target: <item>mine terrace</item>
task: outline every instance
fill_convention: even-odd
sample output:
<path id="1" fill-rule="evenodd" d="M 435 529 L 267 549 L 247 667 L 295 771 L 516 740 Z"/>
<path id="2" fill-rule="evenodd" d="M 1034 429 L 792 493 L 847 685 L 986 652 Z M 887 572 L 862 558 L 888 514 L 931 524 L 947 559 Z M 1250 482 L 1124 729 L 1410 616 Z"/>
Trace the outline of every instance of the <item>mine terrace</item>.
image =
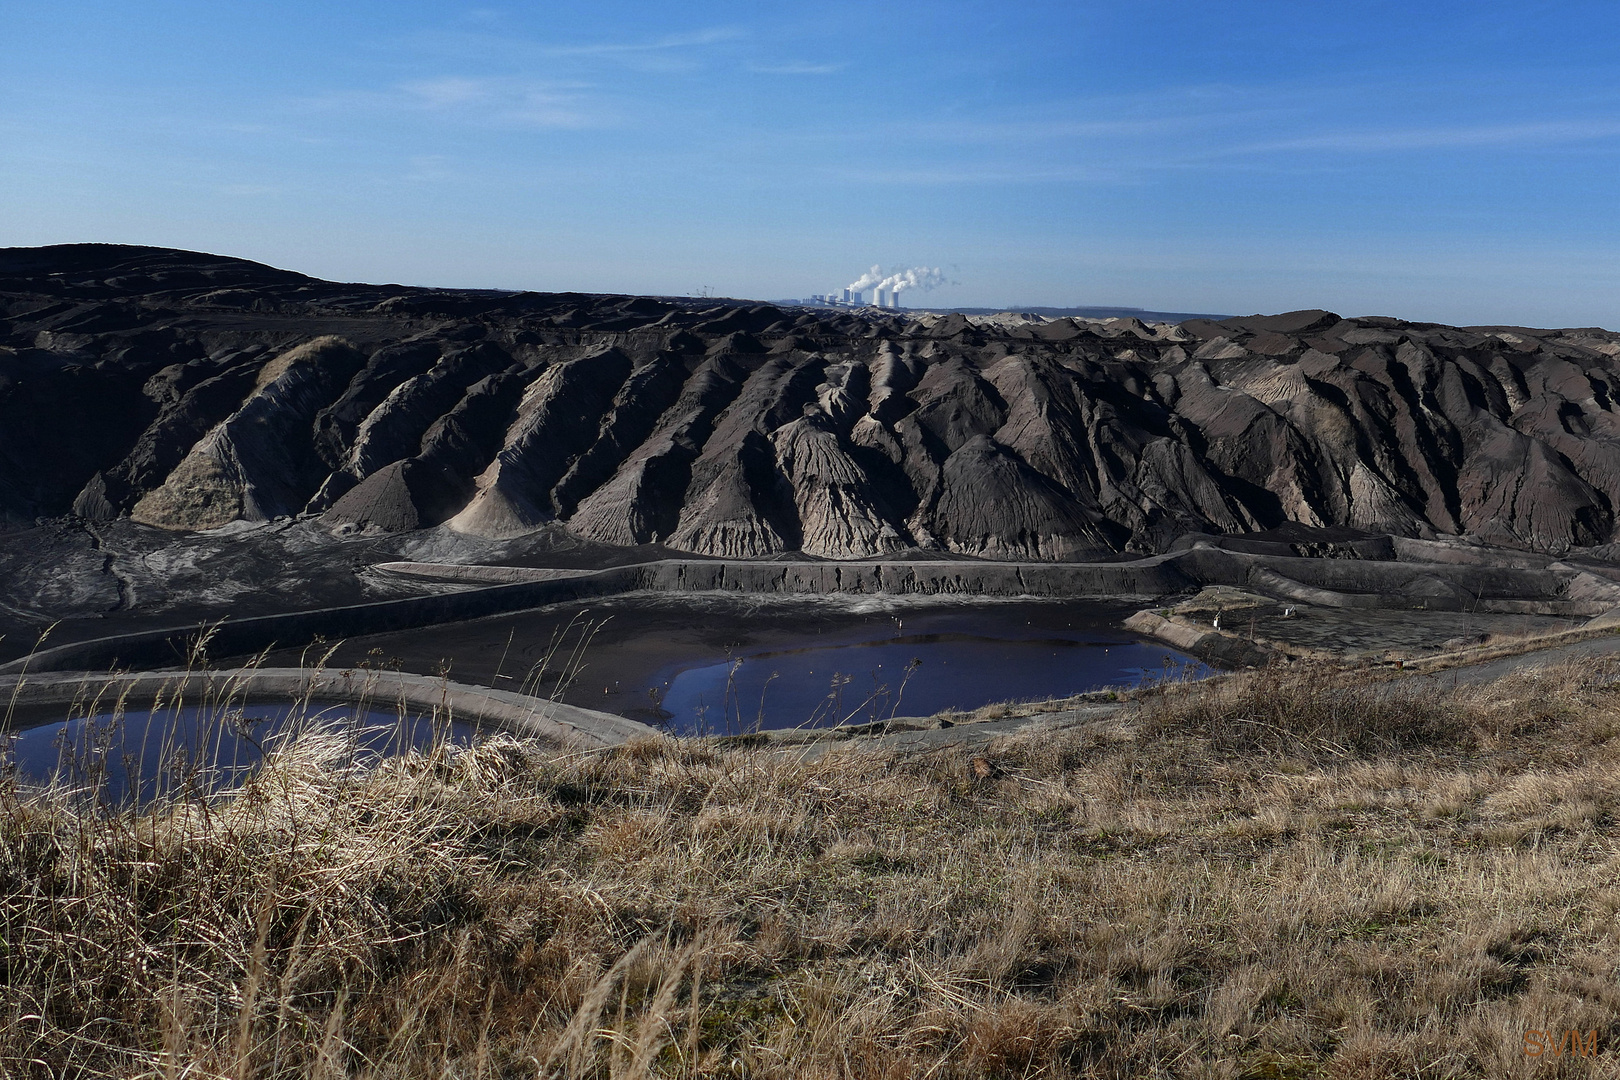
<path id="1" fill-rule="evenodd" d="M 1597 634 L 1620 599 L 1614 542 L 1620 494 L 1620 334 L 1596 329 L 1462 328 L 1312 312 L 1175 323 L 764 305 L 716 300 L 430 289 L 331 283 L 233 258 L 154 248 L 74 245 L 0 252 L 0 660 L 8 674 L 173 665 L 209 623 L 214 661 L 341 638 L 361 641 L 498 614 L 630 594 L 1042 598 L 1123 603 L 1124 626 L 1224 668 L 1322 654 L 1384 664 L 1413 663 L 1517 636 Z"/>

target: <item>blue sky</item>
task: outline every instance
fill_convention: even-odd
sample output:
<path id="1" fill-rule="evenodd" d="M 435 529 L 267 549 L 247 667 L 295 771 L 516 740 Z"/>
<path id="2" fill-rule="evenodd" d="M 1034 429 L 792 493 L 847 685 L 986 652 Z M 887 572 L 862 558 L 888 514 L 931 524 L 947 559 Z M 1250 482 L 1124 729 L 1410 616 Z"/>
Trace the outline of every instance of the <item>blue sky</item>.
<path id="1" fill-rule="evenodd" d="M 95 240 L 177 246 L 234 254 L 335 279 L 439 285 L 783 298 L 846 285 L 868 267 L 942 266 L 950 283 L 910 302 L 949 305 L 1102 304 L 1237 313 L 1312 307 L 1444 322 L 1620 326 L 1620 3 L 1606 2 L 1182 2 L 658 3 L 607 0 L 479 6 L 393 2 L 0 2 L 0 246 Z"/>

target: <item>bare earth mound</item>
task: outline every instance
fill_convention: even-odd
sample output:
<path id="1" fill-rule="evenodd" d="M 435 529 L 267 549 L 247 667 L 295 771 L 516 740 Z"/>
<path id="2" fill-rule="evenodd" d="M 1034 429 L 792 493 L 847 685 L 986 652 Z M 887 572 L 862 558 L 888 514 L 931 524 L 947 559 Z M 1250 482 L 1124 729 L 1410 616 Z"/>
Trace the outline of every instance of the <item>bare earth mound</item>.
<path id="1" fill-rule="evenodd" d="M 701 555 L 756 559 L 786 552 L 846 560 L 917 548 L 995 559 L 1069 560 L 1161 550 L 1182 533 L 1349 526 L 1408 537 L 1463 535 L 1485 543 L 1552 553 L 1613 542 L 1620 496 L 1620 335 L 1596 329 L 1458 328 L 1321 312 L 1151 325 L 1135 320 L 987 320 L 604 296 L 452 291 L 327 283 L 237 260 L 161 249 L 87 245 L 0 251 L 0 519 L 20 524 L 72 513 L 92 522 L 123 516 L 175 531 L 312 514 L 342 524 L 408 531 L 442 524 L 474 537 L 509 540 L 555 525 L 593 543 L 658 544 Z"/>

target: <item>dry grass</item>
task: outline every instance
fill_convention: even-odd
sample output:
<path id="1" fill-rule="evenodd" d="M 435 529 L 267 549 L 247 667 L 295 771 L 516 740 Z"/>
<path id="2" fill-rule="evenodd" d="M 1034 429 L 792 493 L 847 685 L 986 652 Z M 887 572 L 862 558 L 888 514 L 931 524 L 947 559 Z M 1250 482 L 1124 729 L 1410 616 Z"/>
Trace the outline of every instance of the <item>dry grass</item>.
<path id="1" fill-rule="evenodd" d="M 1482 643 L 1450 652 L 1421 656 L 1402 655 L 1405 667 L 1414 671 L 1435 672 L 1467 666 L 1616 635 L 1620 629 L 1612 625 L 1584 626 L 1562 631 L 1530 632 L 1518 634 L 1491 634 Z"/>
<path id="2" fill-rule="evenodd" d="M 1620 1075 L 1619 692 L 1610 669 L 1570 668 L 1461 693 L 1415 692 L 1325 668 L 1299 667 L 1148 694 L 1123 728 L 1009 737 L 990 748 L 905 758 L 844 750 L 806 761 L 785 752 L 666 740 L 565 757 L 502 738 L 470 751 L 437 750 L 357 771 L 336 736 L 310 736 L 274 760 L 234 797 L 98 815 L 63 797 L 5 796 L 0 817 L 0 1073 L 8 1076 L 741 1077 L 1479 1077 Z M 1597 1030 L 1598 1057 L 1525 1057 L 1525 1030 Z"/>

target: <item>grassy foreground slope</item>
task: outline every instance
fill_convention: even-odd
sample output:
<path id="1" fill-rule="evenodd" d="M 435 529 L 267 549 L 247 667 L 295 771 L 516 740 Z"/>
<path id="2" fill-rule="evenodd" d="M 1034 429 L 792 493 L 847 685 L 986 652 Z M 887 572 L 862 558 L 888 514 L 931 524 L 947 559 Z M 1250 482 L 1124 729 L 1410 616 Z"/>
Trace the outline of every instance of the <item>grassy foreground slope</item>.
<path id="1" fill-rule="evenodd" d="M 5 796 L 0 821 L 0 1075 L 335 1077 L 1611 1076 L 1620 1074 L 1620 849 L 1620 691 L 1614 670 L 1586 664 L 1459 691 L 1367 682 L 1367 675 L 1301 665 L 1152 694 L 1111 725 L 907 757 L 839 751 L 808 761 L 761 748 L 663 740 L 565 757 L 511 741 L 417 756 L 369 771 L 345 770 L 342 739 L 306 737 L 229 800 L 174 803 L 139 814 L 83 815 L 66 798 Z M 1596 1055 L 1525 1056 L 1526 1030 L 1596 1031 Z"/>

